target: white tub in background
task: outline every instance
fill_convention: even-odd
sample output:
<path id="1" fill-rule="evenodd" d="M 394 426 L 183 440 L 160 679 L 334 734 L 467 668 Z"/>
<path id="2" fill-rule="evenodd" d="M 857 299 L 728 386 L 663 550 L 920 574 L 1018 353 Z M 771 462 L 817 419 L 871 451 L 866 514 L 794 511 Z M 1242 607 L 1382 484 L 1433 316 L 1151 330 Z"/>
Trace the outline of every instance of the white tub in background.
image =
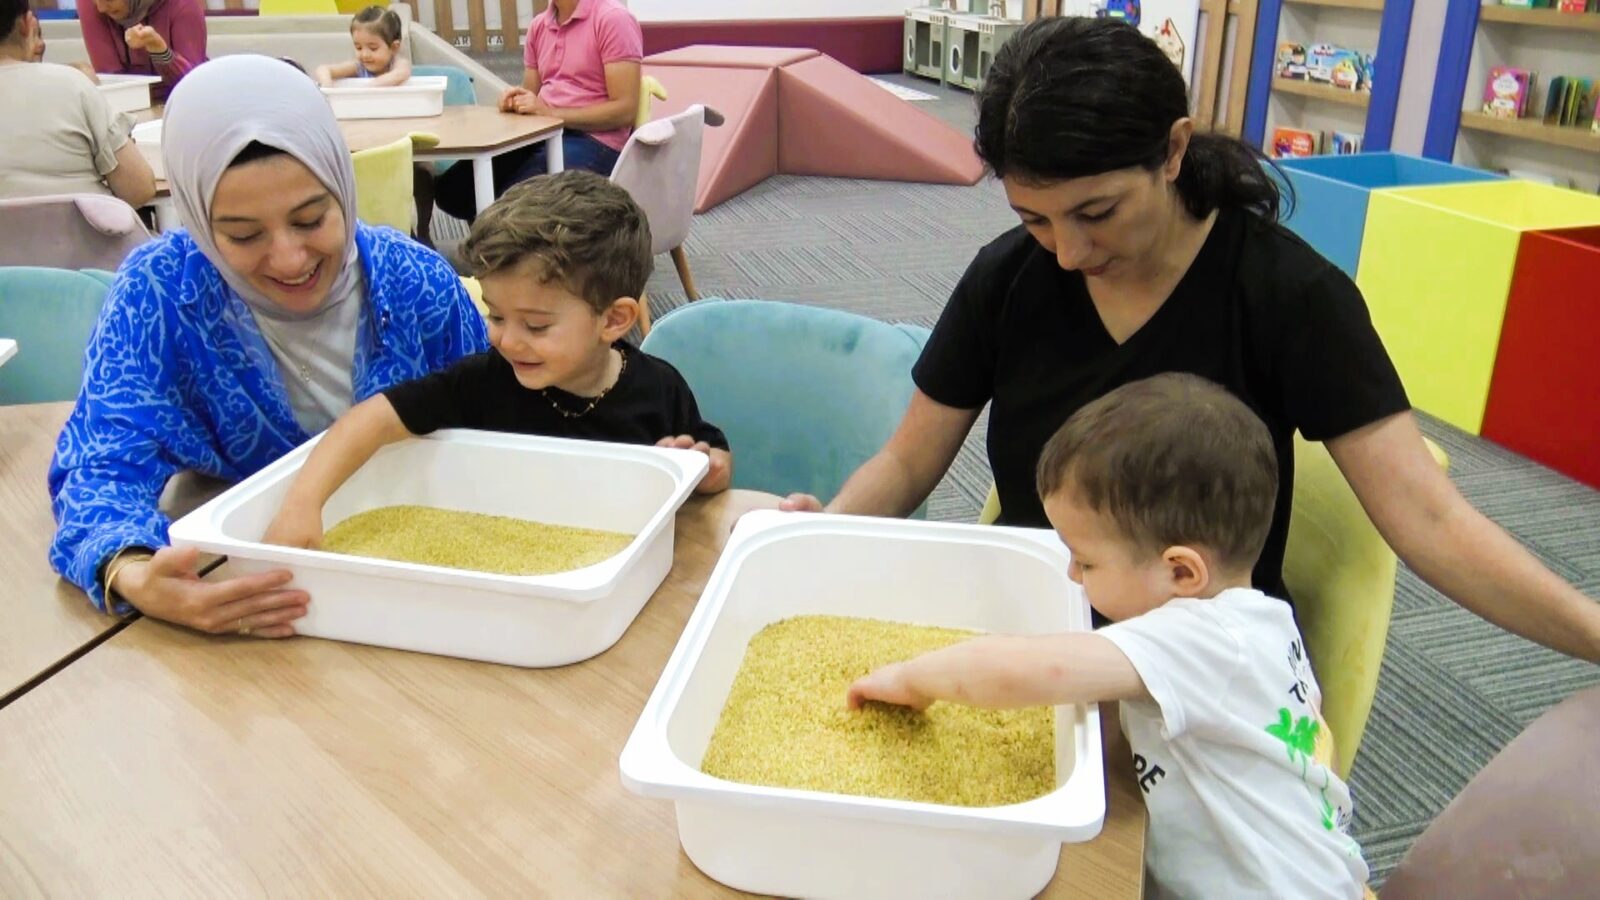
<path id="1" fill-rule="evenodd" d="M 415 76 L 400 85 L 376 87 L 371 84 L 371 79 L 340 79 L 322 89 L 338 119 L 358 119 L 432 117 L 442 115 L 448 78 L 444 76 Z"/>
<path id="2" fill-rule="evenodd" d="M 1004 807 L 970 808 L 738 784 L 703 774 L 701 762 L 751 636 L 772 622 L 802 614 L 844 615 L 994 632 L 1045 633 L 1091 628 L 1089 605 L 1067 575 L 1070 556 L 1052 532 L 1039 530 L 759 511 L 742 517 L 619 759 L 622 780 L 633 792 L 675 801 L 681 846 L 709 878 L 755 893 L 814 898 L 953 897 L 989 898 L 1032 897 L 1054 877 L 1062 843 L 1086 841 L 1098 834 L 1106 811 L 1098 707 L 1059 706 L 1055 711 L 1057 788 L 1041 798 Z"/>
<path id="3" fill-rule="evenodd" d="M 633 541 L 615 557 L 582 569 L 540 576 L 501 575 L 267 545 L 259 542 L 316 438 L 171 525 L 171 543 L 229 556 L 232 571 L 245 574 L 286 567 L 312 598 L 307 615 L 295 623 L 298 634 L 529 667 L 564 665 L 592 657 L 617 642 L 672 567 L 675 514 L 707 469 L 708 457 L 695 451 L 471 431 L 443 431 L 384 448 L 331 497 L 322 514 L 325 529 L 359 512 L 382 506 L 412 504 L 635 534 Z"/>
<path id="4" fill-rule="evenodd" d="M 152 106 L 150 87 L 160 82 L 161 77 L 132 74 L 110 74 L 98 73 L 99 89 L 115 112 L 135 112 L 148 109 Z"/>

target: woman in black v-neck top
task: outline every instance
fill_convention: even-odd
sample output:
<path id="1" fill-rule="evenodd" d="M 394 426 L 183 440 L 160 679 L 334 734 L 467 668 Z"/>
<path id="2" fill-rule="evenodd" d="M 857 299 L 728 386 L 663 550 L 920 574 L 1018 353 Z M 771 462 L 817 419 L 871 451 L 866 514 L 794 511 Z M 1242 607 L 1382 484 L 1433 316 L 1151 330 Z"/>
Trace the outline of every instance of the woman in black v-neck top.
<path id="1" fill-rule="evenodd" d="M 1600 607 L 1548 570 L 1462 498 L 1428 453 L 1395 370 L 1374 330 L 1360 292 L 1343 273 L 1278 224 L 1279 189 L 1252 148 L 1225 136 L 1195 133 L 1182 76 L 1153 42 L 1122 22 L 1068 17 L 1043 19 L 1024 27 L 998 54 L 978 98 L 977 151 L 1002 183 L 1023 224 L 983 247 L 959 283 L 913 372 L 918 390 L 890 443 L 852 477 L 827 509 L 837 512 L 901 516 L 918 507 L 944 475 L 981 410 L 989 403 L 988 448 L 1004 523 L 1048 528 L 1034 485 L 1034 468 L 1044 443 L 1076 409 L 1123 384 L 1166 371 L 1192 372 L 1221 384 L 1249 404 L 1273 434 L 1280 470 L 1279 504 L 1253 582 L 1264 591 L 1287 599 L 1281 572 L 1293 482 L 1293 434 L 1324 443 L 1381 532 L 1408 566 L 1442 593 L 1501 626 L 1569 654 L 1600 660 Z M 815 497 L 793 495 L 784 508 L 821 509 Z"/>

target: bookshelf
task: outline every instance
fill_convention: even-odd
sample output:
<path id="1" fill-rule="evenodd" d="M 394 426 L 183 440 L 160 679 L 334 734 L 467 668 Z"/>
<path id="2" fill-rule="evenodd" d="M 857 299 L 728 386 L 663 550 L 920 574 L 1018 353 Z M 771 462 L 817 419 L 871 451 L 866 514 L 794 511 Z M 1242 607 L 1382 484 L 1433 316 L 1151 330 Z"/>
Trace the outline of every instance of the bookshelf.
<path id="1" fill-rule="evenodd" d="M 1445 161 L 1518 175 L 1594 193 L 1600 186 L 1600 138 L 1587 127 L 1550 125 L 1542 120 L 1551 79 L 1562 75 L 1600 80 L 1600 13 L 1570 13 L 1552 9 L 1452 3 L 1447 11 L 1439 63 L 1424 146 L 1425 155 Z M 1509 66 L 1534 71 L 1536 78 L 1525 118 L 1498 119 L 1481 113 L 1487 75 L 1494 66 Z"/>
<path id="2" fill-rule="evenodd" d="M 1387 150 L 1392 136 L 1404 53 L 1410 26 L 1412 0 L 1263 0 L 1252 55 L 1252 74 L 1247 104 L 1244 137 L 1269 151 L 1276 128 L 1293 128 L 1325 134 L 1333 131 L 1362 134 L 1365 150 Z M 1372 91 L 1353 91 L 1318 82 L 1279 77 L 1276 70 L 1278 44 L 1288 42 L 1304 45 L 1329 44 L 1359 52 L 1375 53 Z M 1384 48 L 1397 48 L 1386 54 Z"/>
<path id="3" fill-rule="evenodd" d="M 1322 100 L 1327 102 L 1358 107 L 1365 110 L 1370 104 L 1371 94 L 1366 91 L 1355 91 L 1337 88 L 1329 85 L 1278 77 L 1273 80 L 1273 92 L 1290 94 Z"/>

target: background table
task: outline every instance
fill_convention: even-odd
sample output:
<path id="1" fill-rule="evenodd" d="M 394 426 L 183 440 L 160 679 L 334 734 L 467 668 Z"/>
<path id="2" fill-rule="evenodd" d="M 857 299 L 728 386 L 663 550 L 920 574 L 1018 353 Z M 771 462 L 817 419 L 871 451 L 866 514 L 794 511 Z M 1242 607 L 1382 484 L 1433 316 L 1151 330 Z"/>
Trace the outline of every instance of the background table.
<path id="1" fill-rule="evenodd" d="M 313 895 L 724 896 L 734 893 L 702 876 L 678 849 L 672 804 L 634 796 L 620 785 L 616 758 L 681 631 L 737 515 L 778 498 L 738 491 L 690 501 L 678 515 L 674 569 L 619 644 L 593 660 L 559 669 L 528 670 L 310 639 L 277 642 L 202 636 L 147 619 L 136 622 L 0 712 L 0 896 L 56 894 L 124 895 L 185 889 L 199 896 L 281 893 Z M 1124 748 L 1107 760 L 1111 785 L 1105 831 L 1094 842 L 1068 847 L 1047 896 L 1137 897 L 1142 881 L 1144 814 Z"/>
<path id="2" fill-rule="evenodd" d="M 80 590 L 61 581 L 48 564 L 48 547 L 55 531 L 46 482 L 48 466 L 61 426 L 72 408 L 70 402 L 32 405 L 0 406 L 0 524 L 0 699 L 12 694 L 38 675 L 119 625 L 118 620 L 95 611 Z M 9 804 L 0 803 L 0 809 L 9 809 Z"/>
<path id="3" fill-rule="evenodd" d="M 438 146 L 414 151 L 415 160 L 467 160 L 473 165 L 476 208 L 480 212 L 495 200 L 491 160 L 497 155 L 544 142 L 546 146 L 546 171 L 553 174 L 563 170 L 562 122 L 555 118 L 504 113 L 488 106 L 462 105 L 445 107 L 441 116 L 394 119 L 339 120 L 339 126 L 352 153 L 392 143 L 416 131 L 439 136 Z M 159 153 L 146 144 L 139 146 L 158 177 L 158 193 L 153 202 L 161 230 L 179 227 Z M 163 110 L 154 107 L 141 120 L 159 119 Z"/>

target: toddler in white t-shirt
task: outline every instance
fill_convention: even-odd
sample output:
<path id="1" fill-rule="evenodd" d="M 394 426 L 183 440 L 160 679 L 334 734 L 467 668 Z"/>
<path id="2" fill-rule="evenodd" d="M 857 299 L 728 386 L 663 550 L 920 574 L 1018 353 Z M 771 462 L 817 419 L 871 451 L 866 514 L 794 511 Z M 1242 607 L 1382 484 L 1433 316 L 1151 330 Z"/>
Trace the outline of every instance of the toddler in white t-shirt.
<path id="1" fill-rule="evenodd" d="M 1201 377 L 1169 373 L 1125 385 L 1078 410 L 1046 445 L 1038 467 L 1038 486 L 1049 519 L 1072 554 L 1071 572 L 1094 608 L 1113 623 L 1091 633 L 982 637 L 878 669 L 851 685 L 847 700 L 852 709 L 871 700 L 922 708 L 939 699 L 990 708 L 1117 701 L 1150 821 L 1145 868 L 1153 897 L 1360 898 L 1369 872 L 1348 829 L 1352 806 L 1349 788 L 1332 772 L 1331 737 L 1319 713 L 1321 697 L 1289 605 L 1251 588 L 1251 575 L 1274 513 L 1278 472 L 1267 427 L 1239 399 Z"/>

